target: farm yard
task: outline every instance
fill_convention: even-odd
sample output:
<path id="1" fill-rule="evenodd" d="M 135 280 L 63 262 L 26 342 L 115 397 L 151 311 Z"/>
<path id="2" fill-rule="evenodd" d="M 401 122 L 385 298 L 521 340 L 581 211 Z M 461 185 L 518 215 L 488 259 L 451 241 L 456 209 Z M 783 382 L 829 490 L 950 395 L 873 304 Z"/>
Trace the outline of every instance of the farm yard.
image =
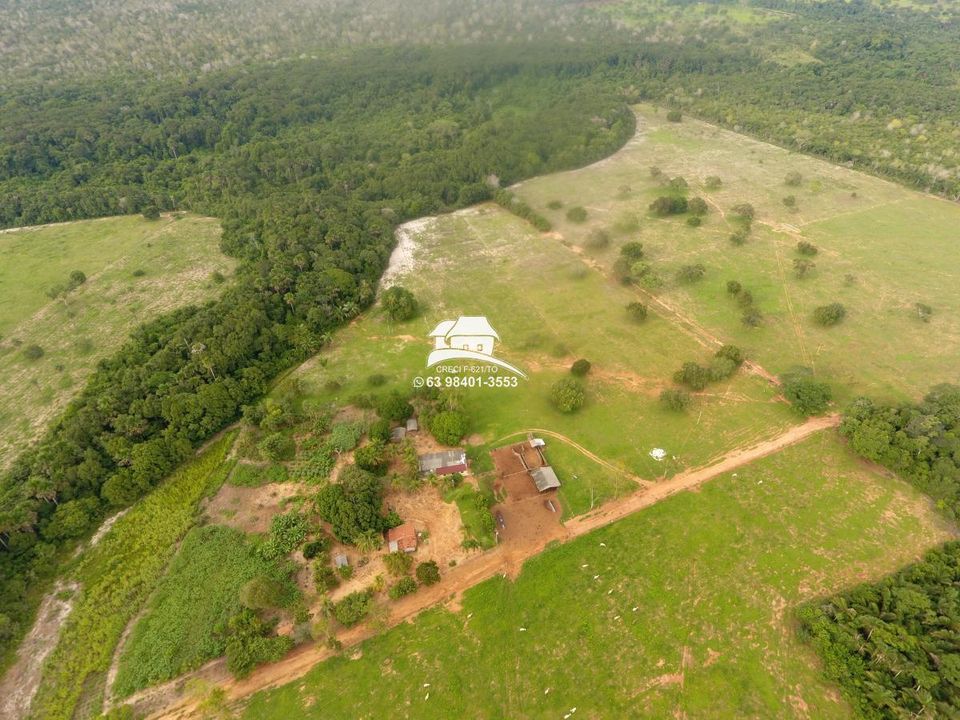
<path id="1" fill-rule="evenodd" d="M 80 388 L 99 360 L 117 350 L 137 325 L 164 312 L 206 300 L 221 292 L 212 278 L 230 275 L 236 262 L 219 252 L 220 223 L 215 219 L 179 214 L 153 221 L 127 216 L 0 232 L 0 377 L 0 469 L 7 466 L 19 450 L 40 433 Z M 84 280 L 71 287 L 72 272 L 81 271 Z"/>

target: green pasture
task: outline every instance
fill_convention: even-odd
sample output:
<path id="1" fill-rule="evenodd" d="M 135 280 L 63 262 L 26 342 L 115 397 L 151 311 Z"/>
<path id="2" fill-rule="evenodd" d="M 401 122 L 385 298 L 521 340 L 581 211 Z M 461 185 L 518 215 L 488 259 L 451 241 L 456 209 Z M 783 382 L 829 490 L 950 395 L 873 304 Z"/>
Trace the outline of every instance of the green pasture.
<path id="1" fill-rule="evenodd" d="M 529 561 L 515 583 L 500 577 L 468 590 L 458 613 L 435 609 L 311 670 L 305 677 L 279 689 L 257 694 L 245 705 L 244 719 L 344 717 L 371 718 L 393 715 L 421 718 L 558 718 L 577 707 L 575 717 L 848 718 L 852 713 L 818 671 L 814 654 L 796 638 L 791 609 L 805 599 L 891 572 L 949 534 L 923 498 L 904 483 L 866 468 L 827 433 L 708 483 L 697 492 L 677 495 L 618 523 L 547 551 Z"/>

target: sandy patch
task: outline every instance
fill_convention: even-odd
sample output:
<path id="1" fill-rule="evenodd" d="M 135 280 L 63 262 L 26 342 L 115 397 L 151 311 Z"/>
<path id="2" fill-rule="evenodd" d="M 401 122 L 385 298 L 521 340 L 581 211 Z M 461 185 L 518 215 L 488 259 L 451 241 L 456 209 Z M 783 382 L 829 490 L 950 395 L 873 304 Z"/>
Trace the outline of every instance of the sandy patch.
<path id="1" fill-rule="evenodd" d="M 212 522 L 239 529 L 249 533 L 262 533 L 268 531 L 273 517 L 282 512 L 285 502 L 290 498 L 304 492 L 304 485 L 297 483 L 276 483 L 253 488 L 223 485 L 217 495 L 204 506 L 203 511 Z"/>

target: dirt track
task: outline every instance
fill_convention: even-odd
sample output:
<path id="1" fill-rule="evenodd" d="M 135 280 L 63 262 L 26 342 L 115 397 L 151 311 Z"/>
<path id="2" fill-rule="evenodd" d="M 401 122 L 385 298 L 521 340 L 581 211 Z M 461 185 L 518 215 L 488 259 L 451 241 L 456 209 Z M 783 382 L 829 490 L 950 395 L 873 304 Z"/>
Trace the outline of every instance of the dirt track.
<path id="1" fill-rule="evenodd" d="M 588 515 L 575 518 L 566 524 L 563 543 L 619 520 L 677 493 L 694 488 L 716 477 L 797 443 L 818 432 L 836 426 L 840 419 L 837 414 L 808 420 L 775 437 L 734 451 L 707 466 L 685 472 L 607 505 Z M 230 678 L 222 658 L 189 675 L 140 693 L 129 700 L 141 712 L 148 712 L 150 718 L 189 718 L 197 711 L 198 698 L 184 696 L 182 688 L 187 680 L 197 678 L 223 686 L 228 700 L 235 701 L 258 691 L 283 685 L 302 676 L 315 665 L 331 656 L 331 651 L 322 645 L 312 643 L 300 647 L 280 661 L 260 668 L 241 682 Z M 521 546 L 502 546 L 472 558 L 446 573 L 439 584 L 421 590 L 387 607 L 386 626 L 391 627 L 410 619 L 426 608 L 456 599 L 464 590 L 497 575 L 516 576 L 526 559 L 544 550 L 545 543 L 534 542 Z M 344 631 L 339 637 L 344 647 L 350 647 L 374 635 L 375 631 L 364 625 Z"/>

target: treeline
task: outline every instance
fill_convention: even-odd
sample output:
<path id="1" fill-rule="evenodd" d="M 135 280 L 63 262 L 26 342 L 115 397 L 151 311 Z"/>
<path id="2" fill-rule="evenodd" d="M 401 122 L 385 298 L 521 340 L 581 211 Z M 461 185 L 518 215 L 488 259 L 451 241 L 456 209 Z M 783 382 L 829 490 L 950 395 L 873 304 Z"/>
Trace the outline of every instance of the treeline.
<path id="1" fill-rule="evenodd" d="M 867 584 L 828 599 L 812 602 L 798 610 L 803 635 L 814 645 L 823 660 L 826 674 L 838 683 L 863 718 L 960 717 L 960 542 L 951 542 L 928 554 L 919 562 L 875 584 Z M 879 405 L 865 399 L 857 400 L 845 414 L 840 430 L 856 452 L 893 470 L 935 499 L 938 507 L 952 518 L 958 518 L 960 494 L 960 386 L 943 385 L 933 388 L 920 404 Z"/>
<path id="2" fill-rule="evenodd" d="M 0 110 L 3 224 L 22 224 L 137 210 L 145 203 L 191 209 L 223 217 L 223 250 L 243 260 L 234 283 L 217 302 L 167 315 L 139 329 L 117 355 L 102 362 L 87 386 L 37 445 L 19 457 L 0 483 L 0 639 L 8 649 L 24 630 L 44 580 L 53 573 L 59 552 L 86 534 L 110 511 L 140 498 L 198 445 L 256 400 L 278 372 L 317 351 L 332 330 L 370 305 L 393 243 L 393 225 L 408 218 L 449 209 L 490 195 L 493 175 L 505 182 L 598 159 L 620 147 L 633 132 L 633 118 L 609 77 L 605 53 L 526 54 L 486 48 L 474 51 L 371 51 L 337 63 L 308 61 L 220 74 L 182 88 L 111 88 L 10 101 Z"/>

